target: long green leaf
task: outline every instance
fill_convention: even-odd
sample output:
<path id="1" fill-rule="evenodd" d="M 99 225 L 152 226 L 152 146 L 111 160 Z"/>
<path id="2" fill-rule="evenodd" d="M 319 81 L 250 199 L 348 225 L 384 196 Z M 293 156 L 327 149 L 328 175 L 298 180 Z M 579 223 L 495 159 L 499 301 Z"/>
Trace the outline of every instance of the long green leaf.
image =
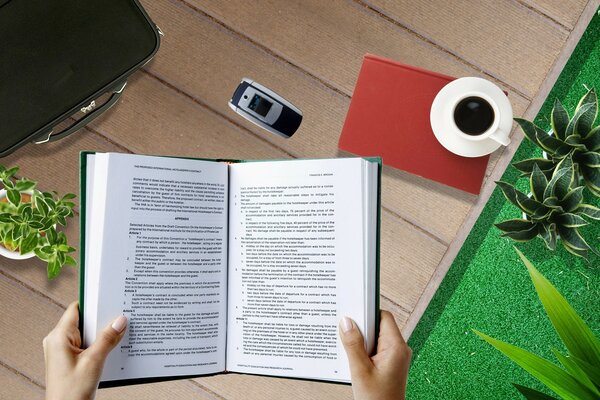
<path id="1" fill-rule="evenodd" d="M 539 233 L 539 229 L 536 223 L 530 229 L 519 231 L 510 232 L 506 232 L 501 235 L 503 237 L 508 237 L 516 241 L 521 242 L 525 242 L 534 239 Z"/>
<path id="2" fill-rule="evenodd" d="M 569 121 L 569 117 L 567 112 L 561 103 L 558 98 L 555 101 L 553 109 L 551 113 L 551 123 L 552 129 L 554 133 L 559 139 L 563 140 L 566 138 L 565 134 L 567 126 Z"/>
<path id="3" fill-rule="evenodd" d="M 530 189 L 531 187 L 533 198 L 541 202 L 544 200 L 544 191 L 548 183 L 548 181 L 546 177 L 536 163 L 534 165 L 530 179 Z"/>
<path id="4" fill-rule="evenodd" d="M 557 225 L 558 233 L 561 237 L 561 241 L 568 243 L 572 248 L 580 250 L 590 250 L 590 246 L 584 239 L 576 228 L 570 228 L 565 226 Z"/>
<path id="5" fill-rule="evenodd" d="M 511 184 L 501 181 L 497 181 L 496 183 L 503 193 L 507 200 L 516 206 L 523 211 L 529 214 L 533 214 L 535 210 L 544 205 L 532 199 L 529 199 L 525 194 L 515 189 Z"/>
<path id="6" fill-rule="evenodd" d="M 524 386 L 517 384 L 513 383 L 513 386 L 528 400 L 557 400 L 557 399 L 551 396 L 544 393 Z"/>
<path id="7" fill-rule="evenodd" d="M 551 170 L 554 166 L 553 161 L 542 158 L 532 158 L 513 163 L 512 165 L 517 169 L 522 172 L 527 174 L 531 174 L 533 170 L 533 166 L 536 165 L 543 171 L 547 171 Z"/>
<path id="8" fill-rule="evenodd" d="M 572 247 L 569 243 L 563 240 L 561 240 L 561 242 L 564 248 L 570 253 L 576 256 L 584 258 L 586 260 L 588 260 L 588 250 L 583 250 Z"/>
<path id="9" fill-rule="evenodd" d="M 540 235 L 545 242 L 546 246 L 549 250 L 554 251 L 556 247 L 557 234 L 556 231 L 556 223 L 552 223 L 547 226 L 541 224 L 542 228 L 540 231 Z"/>
<path id="10" fill-rule="evenodd" d="M 579 164 L 581 164 L 594 168 L 600 168 L 600 153 L 594 152 L 586 152 L 578 155 L 577 160 Z"/>
<path id="11" fill-rule="evenodd" d="M 555 171 L 551 179 L 545 189 L 544 194 L 544 198 L 550 197 L 556 194 L 559 199 L 562 199 L 566 194 L 565 192 L 562 197 L 557 193 L 555 193 L 555 189 L 560 186 L 561 190 L 561 194 L 566 186 L 567 187 L 571 180 L 571 176 L 570 175 L 572 170 L 565 168 Z"/>
<path id="12" fill-rule="evenodd" d="M 589 133 L 584 140 L 584 142 L 588 151 L 593 151 L 597 152 L 600 151 L 600 125 L 593 129 Z"/>
<path id="13" fill-rule="evenodd" d="M 537 138 L 536 131 L 536 127 L 533 122 L 520 118 L 514 118 L 514 120 L 521 128 L 525 136 L 531 141 L 539 147 L 541 147 L 541 145 L 538 140 Z"/>
<path id="14" fill-rule="evenodd" d="M 581 186 L 574 189 L 567 194 L 560 202 L 560 204 L 563 208 L 565 212 L 572 212 L 576 210 L 581 204 L 583 200 L 583 191 L 585 187 Z"/>
<path id="15" fill-rule="evenodd" d="M 591 330 L 554 286 L 543 276 L 523 254 L 522 252 L 515 248 L 519 256 L 526 266 L 528 270 L 540 300 L 547 314 L 555 329 L 572 356 L 579 358 L 593 365 L 600 366 L 600 341 L 596 338 Z"/>
<path id="16" fill-rule="evenodd" d="M 564 366 L 568 373 L 589 389 L 596 395 L 600 398 L 600 393 L 586 373 L 573 359 L 564 355 L 557 350 L 553 348 L 552 351 L 555 356 L 563 366 Z"/>
<path id="17" fill-rule="evenodd" d="M 568 228 L 575 228 L 584 226 L 589 225 L 587 221 L 581 217 L 575 214 L 569 213 L 565 213 L 556 217 L 556 221 L 558 224 Z"/>
<path id="18" fill-rule="evenodd" d="M 600 366 L 596 366 L 592 365 L 585 361 L 573 356 L 569 357 L 577 363 L 580 368 L 585 371 L 586 375 L 590 378 L 599 389 L 600 387 Z"/>
<path id="19" fill-rule="evenodd" d="M 586 186 L 595 196 L 600 197 L 600 168 L 581 168 L 581 172 L 586 184 Z"/>
<path id="20" fill-rule="evenodd" d="M 495 339 L 474 329 L 475 333 L 509 358 L 547 386 L 551 390 L 560 396 L 566 399 L 589 400 L 598 400 L 596 396 L 586 387 L 565 371 L 549 361 L 523 349 Z"/>
<path id="21" fill-rule="evenodd" d="M 535 225 L 530 221 L 522 219 L 511 219 L 494 225 L 499 229 L 504 232 L 517 232 L 531 229 Z"/>
<path id="22" fill-rule="evenodd" d="M 536 137 L 538 142 L 543 150 L 547 151 L 548 153 L 553 154 L 560 148 L 564 145 L 563 141 L 552 136 L 538 127 L 536 125 Z"/>
<path id="23" fill-rule="evenodd" d="M 584 215 L 588 217 L 596 220 L 600 220 L 600 208 L 587 204 L 580 204 L 576 210 L 575 211 L 580 214 Z"/>

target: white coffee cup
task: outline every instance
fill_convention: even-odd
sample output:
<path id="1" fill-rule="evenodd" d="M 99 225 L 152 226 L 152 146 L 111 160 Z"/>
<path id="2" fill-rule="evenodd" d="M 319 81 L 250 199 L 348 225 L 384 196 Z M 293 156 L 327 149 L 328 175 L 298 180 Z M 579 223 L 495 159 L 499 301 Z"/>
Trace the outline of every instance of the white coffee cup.
<path id="1" fill-rule="evenodd" d="M 493 99 L 485 93 L 480 91 L 471 91 L 466 93 L 457 99 L 453 108 L 454 112 L 452 121 L 455 129 L 455 133 L 467 140 L 476 141 L 480 141 L 488 139 L 492 139 L 502 145 L 506 146 L 510 143 L 509 132 L 502 131 L 499 127 L 500 119 L 499 117 L 500 113 L 499 107 Z M 460 126 L 457 120 L 458 107 L 469 109 L 468 105 L 460 105 L 472 99 L 470 103 L 476 103 L 478 100 L 481 108 L 490 108 L 492 113 L 491 118 L 484 124 L 489 126 L 484 130 L 482 125 L 480 130 L 472 133 L 467 133 L 465 128 Z M 472 117 L 476 120 L 476 115 Z"/>
<path id="2" fill-rule="evenodd" d="M 505 93 L 495 84 L 487 80 L 476 77 L 465 77 L 454 80 L 442 88 L 433 101 L 430 116 L 431 127 L 440 144 L 453 153 L 466 157 L 479 157 L 493 152 L 501 146 L 507 146 L 510 142 L 509 134 L 512 127 L 512 120 L 513 114 L 511 105 Z"/>

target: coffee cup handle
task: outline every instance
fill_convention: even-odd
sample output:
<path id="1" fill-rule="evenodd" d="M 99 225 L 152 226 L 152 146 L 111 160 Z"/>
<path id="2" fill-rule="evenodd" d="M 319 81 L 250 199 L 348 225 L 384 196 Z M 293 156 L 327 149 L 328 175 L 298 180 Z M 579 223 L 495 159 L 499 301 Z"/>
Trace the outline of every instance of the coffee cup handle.
<path id="1" fill-rule="evenodd" d="M 502 131 L 498 130 L 491 135 L 489 137 L 504 146 L 505 146 L 509 145 L 511 141 L 508 135 Z"/>

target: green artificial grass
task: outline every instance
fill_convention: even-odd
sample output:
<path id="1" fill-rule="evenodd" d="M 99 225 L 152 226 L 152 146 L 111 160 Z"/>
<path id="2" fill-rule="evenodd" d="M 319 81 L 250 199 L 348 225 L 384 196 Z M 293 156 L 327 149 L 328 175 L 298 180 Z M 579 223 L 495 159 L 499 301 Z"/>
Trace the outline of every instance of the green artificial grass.
<path id="1" fill-rule="evenodd" d="M 496 188 L 481 214 L 411 338 L 409 344 L 413 350 L 413 360 L 409 376 L 407 399 L 500 399 L 523 398 L 510 383 L 517 383 L 553 394 L 532 377 L 474 334 L 470 329 L 477 329 L 493 337 L 524 348 L 557 363 L 551 352 L 552 347 L 565 350 L 540 304 L 526 269 L 512 247 L 516 245 L 559 290 L 590 326 L 595 333 L 600 336 L 600 257 L 592 255 L 589 263 L 570 254 L 559 243 L 555 252 L 548 251 L 540 238 L 528 243 L 517 243 L 500 236 L 500 231 L 492 225 L 510 218 L 521 218 L 520 212 L 505 200 L 500 190 Z M 594 17 L 545 102 L 535 121 L 542 128 L 549 129 L 549 116 L 555 98 L 559 98 L 571 114 L 581 96 L 587 91 L 586 86 L 600 90 L 600 11 Z M 512 159 L 516 161 L 541 155 L 541 151 L 525 138 Z M 583 228 L 584 236 L 591 245 L 600 250 L 600 221 Z M 526 180 L 518 178 L 518 171 L 509 165 L 501 180 L 509 182 L 519 181 L 518 186 L 524 192 L 528 186 Z M 587 202 L 600 206 L 599 201 L 588 196 Z"/>

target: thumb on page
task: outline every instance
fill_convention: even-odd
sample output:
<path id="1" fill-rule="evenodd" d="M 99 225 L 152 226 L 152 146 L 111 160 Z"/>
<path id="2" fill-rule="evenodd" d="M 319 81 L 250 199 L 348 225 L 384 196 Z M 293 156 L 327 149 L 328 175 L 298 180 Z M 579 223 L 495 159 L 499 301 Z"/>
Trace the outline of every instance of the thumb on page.
<path id="1" fill-rule="evenodd" d="M 102 330 L 97 336 L 95 342 L 85 351 L 93 360 L 104 362 L 104 361 L 110 352 L 120 341 L 124 335 L 127 323 L 127 318 L 124 316 L 120 316 Z"/>
<path id="2" fill-rule="evenodd" d="M 351 374 L 354 377 L 368 373 L 373 366 L 372 362 L 365 349 L 364 338 L 353 320 L 345 316 L 340 322 L 340 337 L 348 357 Z"/>

